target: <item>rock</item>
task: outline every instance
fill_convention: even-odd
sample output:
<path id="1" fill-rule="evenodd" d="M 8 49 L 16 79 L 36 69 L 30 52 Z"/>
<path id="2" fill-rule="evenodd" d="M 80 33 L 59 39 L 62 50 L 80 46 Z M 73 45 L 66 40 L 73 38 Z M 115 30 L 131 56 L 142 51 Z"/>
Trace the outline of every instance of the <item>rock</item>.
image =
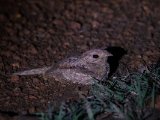
<path id="1" fill-rule="evenodd" d="M 100 24 L 98 21 L 92 21 L 91 24 L 92 24 L 92 28 L 98 28 Z"/>
<path id="2" fill-rule="evenodd" d="M 81 26 L 81 24 L 77 22 L 73 21 L 71 22 L 69 27 L 75 31 L 80 30 Z"/>
<path id="3" fill-rule="evenodd" d="M 11 79 L 11 82 L 17 83 L 19 80 L 19 76 L 15 75 L 12 75 L 10 81 Z"/>

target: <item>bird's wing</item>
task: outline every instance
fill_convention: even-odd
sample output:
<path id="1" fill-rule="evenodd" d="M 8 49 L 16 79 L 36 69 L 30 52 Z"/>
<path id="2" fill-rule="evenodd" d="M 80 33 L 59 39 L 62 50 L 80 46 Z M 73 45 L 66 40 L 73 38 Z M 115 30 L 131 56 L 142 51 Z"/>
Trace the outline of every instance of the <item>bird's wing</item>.
<path id="1" fill-rule="evenodd" d="M 61 61 L 53 66 L 44 73 L 48 74 L 52 74 L 56 69 L 70 69 L 76 67 L 79 60 L 77 57 L 69 57 L 71 58 L 67 58 Z"/>
<path id="2" fill-rule="evenodd" d="M 52 67 L 42 67 L 44 68 L 39 68 L 28 70 L 17 72 L 12 74 L 15 75 L 22 75 L 20 76 L 29 75 L 34 75 L 43 74 Z"/>
<path id="3" fill-rule="evenodd" d="M 60 62 L 58 65 L 59 68 L 70 68 L 76 66 L 79 60 L 77 57 L 71 57 L 69 58 L 68 58 Z"/>

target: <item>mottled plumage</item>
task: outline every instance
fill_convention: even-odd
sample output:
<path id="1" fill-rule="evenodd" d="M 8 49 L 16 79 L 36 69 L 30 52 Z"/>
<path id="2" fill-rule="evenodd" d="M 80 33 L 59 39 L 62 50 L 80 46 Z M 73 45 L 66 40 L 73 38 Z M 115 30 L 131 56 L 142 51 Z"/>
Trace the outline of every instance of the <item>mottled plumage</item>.
<path id="1" fill-rule="evenodd" d="M 92 49 L 94 50 L 90 50 L 82 54 L 81 56 L 77 57 L 70 57 L 62 61 L 55 66 L 46 67 L 29 70 L 24 71 L 20 72 L 14 73 L 14 75 L 29 75 L 42 74 L 46 77 L 53 78 L 55 78 L 53 79 L 61 82 L 68 81 L 75 83 L 87 85 L 88 84 L 92 84 L 95 78 L 96 79 L 101 80 L 105 77 L 107 77 L 110 69 L 109 66 L 108 61 L 107 63 L 108 56 L 112 56 L 110 53 L 105 50 L 101 49 Z"/>

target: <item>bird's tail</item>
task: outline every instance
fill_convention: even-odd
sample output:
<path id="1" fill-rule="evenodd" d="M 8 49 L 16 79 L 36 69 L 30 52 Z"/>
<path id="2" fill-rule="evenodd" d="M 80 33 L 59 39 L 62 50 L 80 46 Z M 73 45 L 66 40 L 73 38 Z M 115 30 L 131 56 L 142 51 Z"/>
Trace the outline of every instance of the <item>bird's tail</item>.
<path id="1" fill-rule="evenodd" d="M 17 72 L 12 74 L 14 75 L 18 75 L 22 76 L 29 75 L 36 75 L 43 74 L 52 67 L 42 67 L 44 68 L 39 68 L 28 70 Z"/>

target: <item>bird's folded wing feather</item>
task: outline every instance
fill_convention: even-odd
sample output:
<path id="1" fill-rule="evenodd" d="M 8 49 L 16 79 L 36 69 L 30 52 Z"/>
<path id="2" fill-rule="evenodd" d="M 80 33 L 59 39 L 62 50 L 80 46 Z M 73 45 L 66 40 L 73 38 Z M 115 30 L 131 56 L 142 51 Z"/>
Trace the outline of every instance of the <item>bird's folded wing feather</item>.
<path id="1" fill-rule="evenodd" d="M 76 67 L 79 60 L 77 57 L 72 57 L 65 59 L 61 61 L 55 65 L 51 67 L 51 68 L 46 71 L 46 74 L 52 74 L 54 70 L 55 71 L 57 69 L 70 69 Z"/>
<path id="2" fill-rule="evenodd" d="M 28 70 L 17 72 L 12 74 L 15 75 L 23 75 L 21 76 L 26 75 L 34 75 L 43 74 L 52 67 L 42 67 L 44 68 L 39 68 Z"/>
<path id="3" fill-rule="evenodd" d="M 72 57 L 68 58 L 60 62 L 58 66 L 60 68 L 68 68 L 75 67 L 77 64 L 79 60 L 77 57 Z"/>

